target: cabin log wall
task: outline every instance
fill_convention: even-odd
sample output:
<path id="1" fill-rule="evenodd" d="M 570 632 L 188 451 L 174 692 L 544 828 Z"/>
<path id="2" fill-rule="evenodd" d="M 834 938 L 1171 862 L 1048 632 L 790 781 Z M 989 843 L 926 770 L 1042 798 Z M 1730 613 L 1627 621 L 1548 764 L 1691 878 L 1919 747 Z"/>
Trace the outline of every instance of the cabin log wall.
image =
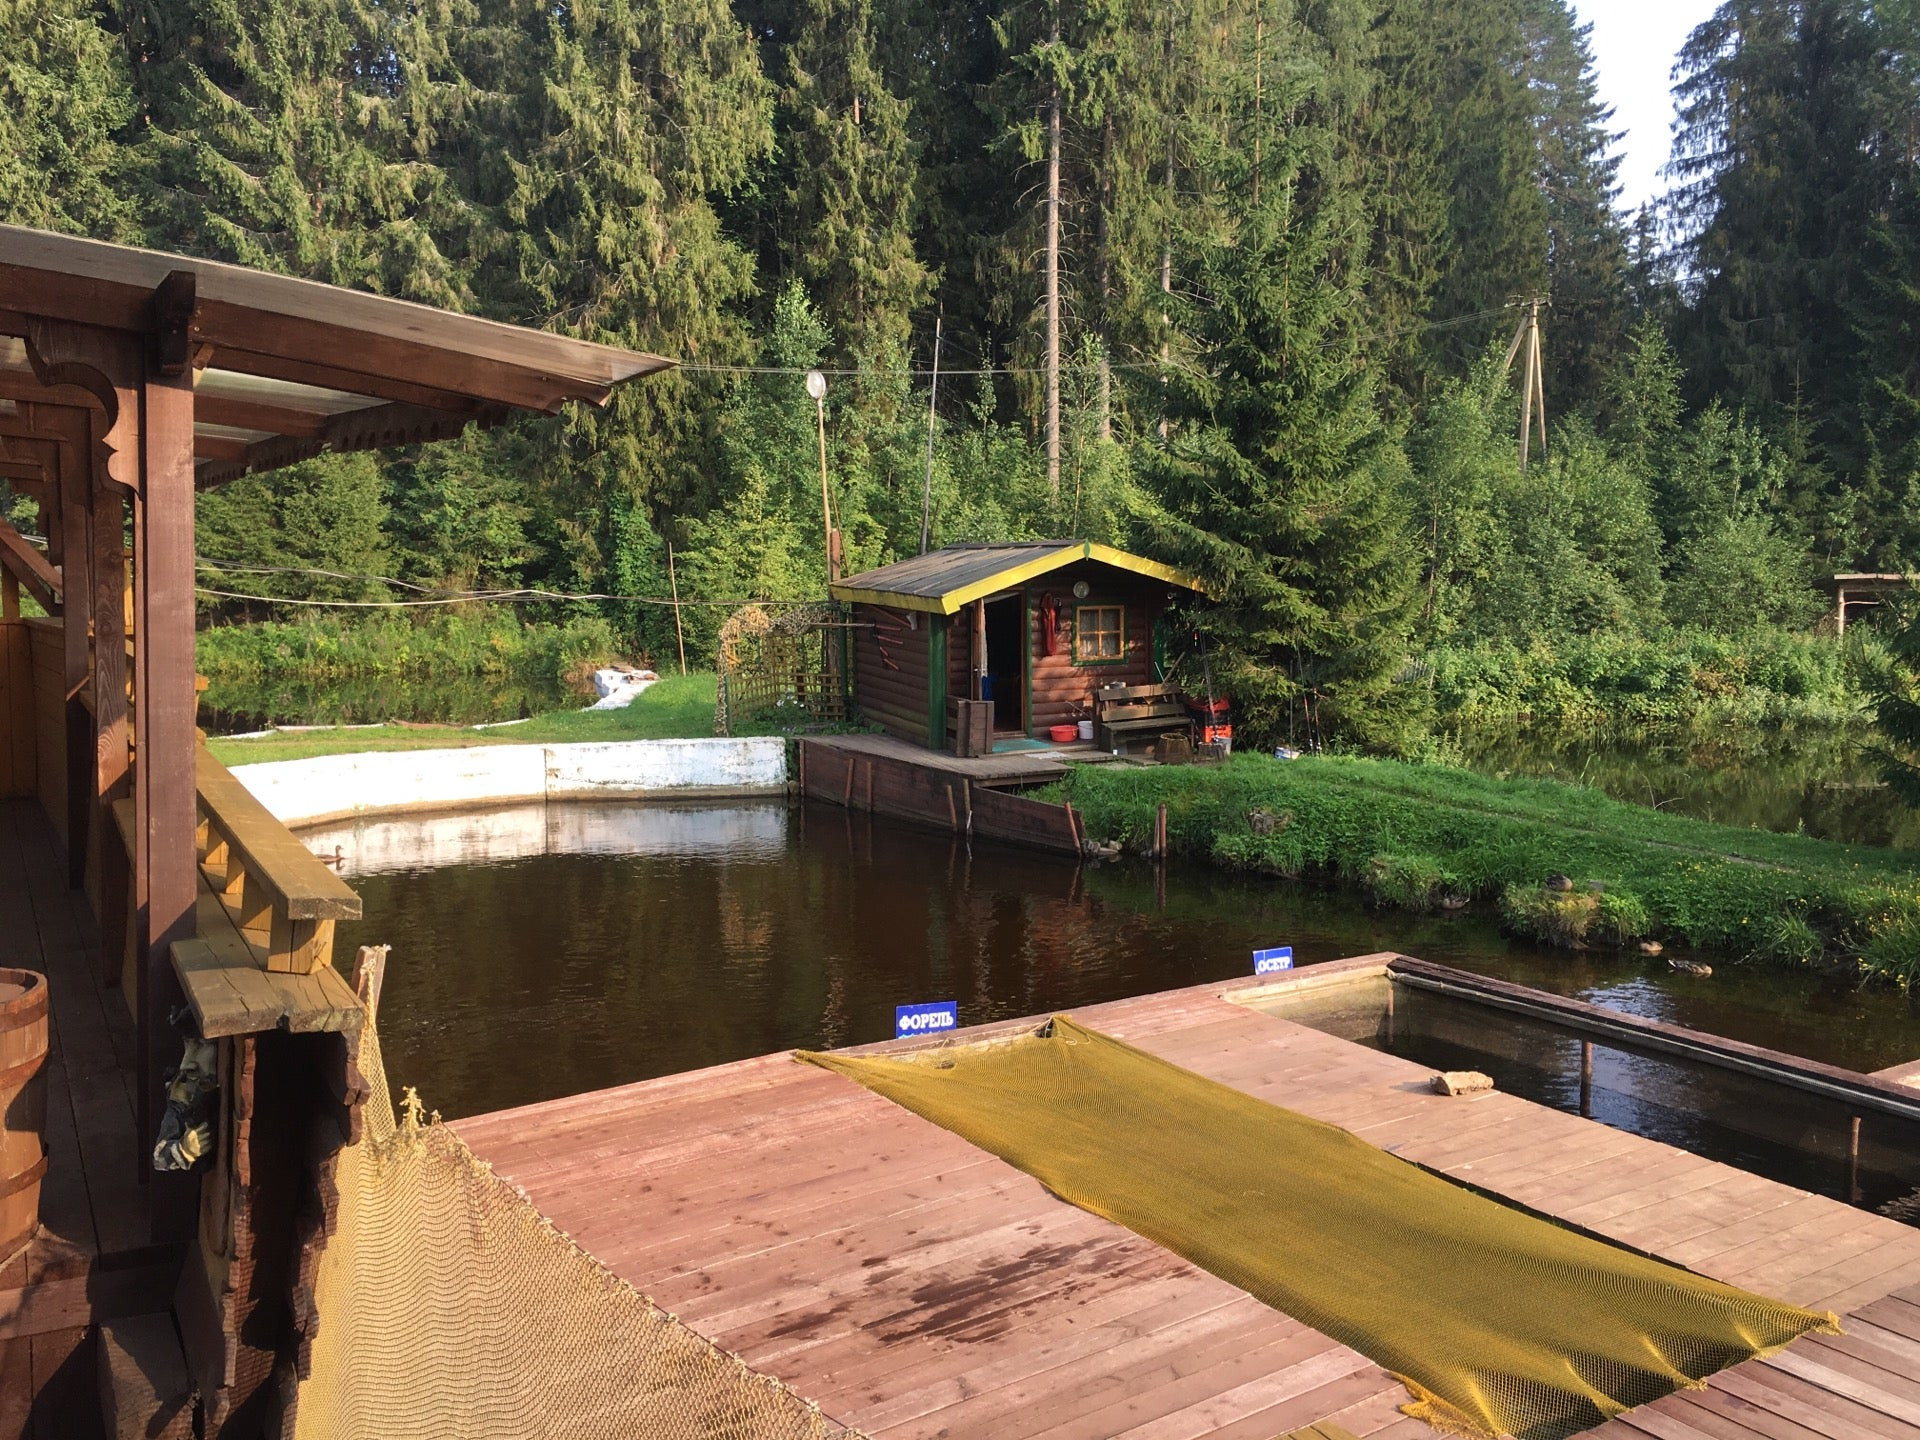
<path id="1" fill-rule="evenodd" d="M 30 631 L 24 620 L 0 620 L 0 798 L 25 798 L 38 793 L 36 716 Z"/>
<path id="2" fill-rule="evenodd" d="M 1152 638 L 1153 626 L 1165 606 L 1165 585 L 1120 573 L 1094 562 L 1080 562 L 1048 576 L 1029 590 L 1029 643 L 1032 653 L 1030 727 L 1033 734 L 1044 734 L 1048 727 L 1090 717 L 1093 691 L 1108 684 L 1137 685 L 1153 683 Z M 1125 659 L 1118 663 L 1076 664 L 1072 653 L 1072 624 L 1075 605 L 1121 604 L 1124 608 Z M 1049 591 L 1060 603 L 1059 655 L 1045 655 L 1041 640 L 1040 597 Z M 1075 600 L 1072 586 L 1082 579 L 1090 585 L 1085 600 Z"/>
<path id="3" fill-rule="evenodd" d="M 928 683 L 929 617 L 887 607 L 859 603 L 853 607 L 854 692 L 860 716 L 887 733 L 916 744 L 925 745 L 928 731 Z"/>

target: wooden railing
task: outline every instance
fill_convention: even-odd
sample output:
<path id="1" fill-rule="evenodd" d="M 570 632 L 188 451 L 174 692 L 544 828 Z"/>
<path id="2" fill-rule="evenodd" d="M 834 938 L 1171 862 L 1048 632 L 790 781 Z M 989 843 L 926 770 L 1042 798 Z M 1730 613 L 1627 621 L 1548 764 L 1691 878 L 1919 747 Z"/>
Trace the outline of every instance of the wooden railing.
<path id="1" fill-rule="evenodd" d="M 261 968 L 275 972 L 307 975 L 331 965 L 335 921 L 361 917 L 360 897 L 259 802 L 204 746 L 197 751 L 198 857 L 203 880 L 238 932 L 249 943 Z"/>

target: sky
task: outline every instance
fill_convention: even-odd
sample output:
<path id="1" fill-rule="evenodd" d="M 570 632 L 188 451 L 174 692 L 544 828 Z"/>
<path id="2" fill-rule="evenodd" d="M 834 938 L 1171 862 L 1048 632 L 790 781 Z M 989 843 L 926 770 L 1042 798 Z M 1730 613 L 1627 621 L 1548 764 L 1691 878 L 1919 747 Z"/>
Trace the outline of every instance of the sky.
<path id="1" fill-rule="evenodd" d="M 1592 22 L 1591 46 L 1595 57 L 1599 90 L 1603 101 L 1614 107 L 1613 129 L 1627 131 L 1621 146 L 1619 207 L 1629 215 L 1668 188 L 1661 172 L 1670 154 L 1672 118 L 1671 71 L 1678 51 L 1690 33 L 1714 11 L 1717 0 L 1574 0 L 1573 9 L 1582 22 Z"/>

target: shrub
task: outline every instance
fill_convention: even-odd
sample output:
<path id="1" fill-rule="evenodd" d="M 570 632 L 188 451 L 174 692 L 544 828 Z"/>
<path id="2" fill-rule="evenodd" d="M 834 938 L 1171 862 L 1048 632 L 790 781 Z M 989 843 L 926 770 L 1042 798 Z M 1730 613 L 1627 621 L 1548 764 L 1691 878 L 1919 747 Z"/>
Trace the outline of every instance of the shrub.
<path id="1" fill-rule="evenodd" d="M 1384 906 L 1424 913 L 1436 908 L 1444 896 L 1456 888 L 1454 877 L 1429 855 L 1402 856 L 1378 854 L 1370 859 L 1361 876 L 1363 885 L 1375 902 Z"/>
<path id="2" fill-rule="evenodd" d="M 1601 896 L 1589 890 L 1554 891 L 1537 884 L 1512 883 L 1503 889 L 1500 902 L 1501 913 L 1509 926 L 1517 932 L 1551 945 L 1570 948 L 1583 944 L 1599 913 Z"/>

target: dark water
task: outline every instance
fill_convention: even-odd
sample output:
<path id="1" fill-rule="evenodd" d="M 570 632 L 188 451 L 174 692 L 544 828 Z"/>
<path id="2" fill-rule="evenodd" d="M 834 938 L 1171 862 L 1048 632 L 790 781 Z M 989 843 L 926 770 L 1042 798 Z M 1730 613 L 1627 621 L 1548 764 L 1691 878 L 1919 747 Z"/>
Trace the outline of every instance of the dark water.
<path id="1" fill-rule="evenodd" d="M 1676 977 L 1660 962 L 1568 956 L 1511 942 L 1485 917 L 1419 918 L 1370 910 L 1348 897 L 1288 883 L 1129 863 L 1090 867 L 1011 848 L 965 847 L 937 834 L 828 807 L 601 805 L 531 807 L 438 819 L 395 819 L 304 834 L 324 854 L 338 846 L 367 918 L 341 927 L 340 948 L 376 942 L 395 946 L 380 1015 L 390 1075 L 449 1116 L 467 1115 L 791 1048 L 841 1046 L 889 1037 L 896 1003 L 957 998 L 963 1025 L 1043 1012 L 1247 974 L 1253 948 L 1291 943 L 1301 964 L 1391 948 L 1859 1070 L 1920 1058 L 1920 1021 L 1900 995 L 1718 965 L 1711 980 Z"/>
<path id="2" fill-rule="evenodd" d="M 1503 1090 L 1570 1113 L 1587 1113 L 1599 1121 L 1799 1188 L 1920 1221 L 1920 1125 L 1877 1113 L 1862 1114 L 1858 1162 L 1851 1155 L 1853 1112 L 1845 1106 L 1765 1079 L 1633 1047 L 1594 1040 L 1591 1088 L 1582 1096 L 1580 1032 L 1533 1017 L 1519 1015 L 1396 984 L 1389 1015 L 1386 982 L 1369 982 L 1277 1001 L 1260 1008 L 1437 1069 L 1481 1071 Z"/>
<path id="3" fill-rule="evenodd" d="M 550 676 L 511 675 L 446 677 L 431 680 L 378 677 L 318 680 L 307 678 L 213 679 L 201 699 L 199 725 L 211 734 L 243 733 L 279 725 L 373 724 L 392 721 L 470 725 L 518 718 L 584 704 L 559 679 Z"/>
<path id="4" fill-rule="evenodd" d="M 1639 730 L 1631 732 L 1566 732 L 1547 729 L 1502 729 L 1464 732 L 1452 738 L 1468 766 L 1484 774 L 1549 778 L 1591 786 L 1619 799 L 1715 822 L 1895 848 L 1920 848 L 1920 812 L 1902 803 L 1880 783 L 1874 735 L 1867 729 L 1817 728 L 1790 730 L 1724 727 L 1716 729 Z"/>

